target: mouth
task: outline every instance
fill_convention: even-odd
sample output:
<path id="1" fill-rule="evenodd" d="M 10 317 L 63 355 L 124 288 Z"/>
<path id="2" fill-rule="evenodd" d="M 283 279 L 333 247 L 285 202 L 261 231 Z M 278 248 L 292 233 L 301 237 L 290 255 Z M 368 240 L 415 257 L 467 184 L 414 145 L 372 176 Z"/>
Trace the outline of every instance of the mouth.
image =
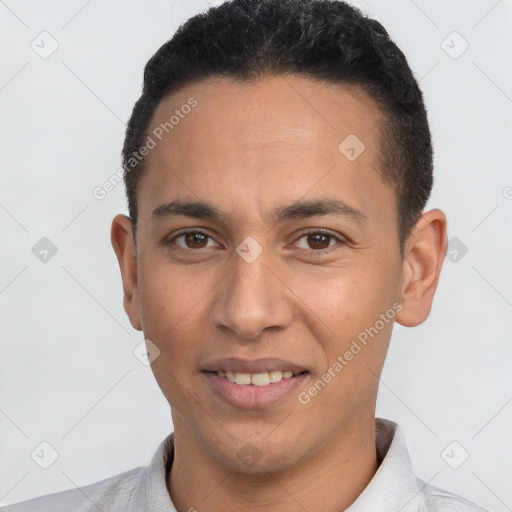
<path id="1" fill-rule="evenodd" d="M 276 370 L 266 371 L 252 374 L 250 373 L 236 372 L 219 370 L 215 372 L 217 376 L 227 379 L 230 382 L 240 385 L 264 386 L 277 383 L 285 379 L 289 379 L 303 373 L 303 372 L 296 374 L 289 370 L 282 371 Z"/>
<path id="2" fill-rule="evenodd" d="M 203 373 L 212 392 L 225 403 L 240 409 L 260 409 L 269 407 L 283 400 L 292 393 L 309 374 L 307 370 L 293 363 L 279 359 L 271 358 L 266 358 L 255 360 L 244 360 L 231 358 L 214 361 L 206 366 Z"/>

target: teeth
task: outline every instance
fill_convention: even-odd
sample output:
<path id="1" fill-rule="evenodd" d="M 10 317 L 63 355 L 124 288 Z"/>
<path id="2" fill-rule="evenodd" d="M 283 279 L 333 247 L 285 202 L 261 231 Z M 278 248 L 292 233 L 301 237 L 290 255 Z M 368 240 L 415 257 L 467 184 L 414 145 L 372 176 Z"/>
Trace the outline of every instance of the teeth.
<path id="1" fill-rule="evenodd" d="M 246 385 L 251 384 L 251 376 L 250 374 L 242 373 L 238 373 L 238 371 L 235 375 L 235 382 L 238 384 Z"/>
<path id="2" fill-rule="evenodd" d="M 276 370 L 268 372 L 257 373 L 257 374 L 242 373 L 219 370 L 215 373 L 220 377 L 225 378 L 231 382 L 241 385 L 247 385 L 251 384 L 257 386 L 264 386 L 273 383 L 279 382 L 283 379 L 288 379 L 293 376 L 293 372 L 289 371 L 285 371 L 283 372 Z"/>
<path id="3" fill-rule="evenodd" d="M 274 383 L 279 381 L 282 380 L 283 376 L 283 372 L 279 371 L 271 371 L 269 374 L 270 382 Z"/>
<path id="4" fill-rule="evenodd" d="M 262 386 L 270 384 L 270 380 L 268 372 L 263 373 L 255 374 L 254 374 L 250 376 L 251 384 L 258 386 Z"/>

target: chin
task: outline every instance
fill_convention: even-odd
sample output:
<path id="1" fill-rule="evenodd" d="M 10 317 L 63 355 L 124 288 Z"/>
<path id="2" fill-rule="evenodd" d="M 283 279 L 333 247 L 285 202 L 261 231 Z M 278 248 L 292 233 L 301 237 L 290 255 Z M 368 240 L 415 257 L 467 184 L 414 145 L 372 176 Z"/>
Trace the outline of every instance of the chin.
<path id="1" fill-rule="evenodd" d="M 273 439 L 271 434 L 268 438 L 256 435 L 252 436 L 246 433 L 239 436 L 229 436 L 222 441 L 210 439 L 207 448 L 211 456 L 216 460 L 218 464 L 233 472 L 254 476 L 267 476 L 281 472 L 297 465 L 302 457 L 297 451 L 297 447 L 303 445 L 297 442 L 290 436 L 284 438 L 280 436 Z"/>
<path id="2" fill-rule="evenodd" d="M 218 461 L 228 469 L 239 474 L 254 477 L 268 477 L 273 474 L 278 474 L 296 465 L 297 461 L 293 459 L 285 452 L 279 451 L 279 453 L 264 451 L 263 452 L 249 442 L 243 446 L 228 459 L 223 455 L 222 459 Z"/>

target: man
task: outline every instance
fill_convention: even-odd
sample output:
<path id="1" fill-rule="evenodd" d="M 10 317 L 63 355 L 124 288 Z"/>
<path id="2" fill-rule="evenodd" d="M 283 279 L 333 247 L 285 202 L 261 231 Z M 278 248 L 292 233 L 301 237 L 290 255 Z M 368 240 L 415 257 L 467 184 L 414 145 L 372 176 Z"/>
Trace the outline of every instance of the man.
<path id="1" fill-rule="evenodd" d="M 482 509 L 459 497 L 426 484 L 413 475 L 402 431 L 394 422 L 374 418 L 378 384 L 395 320 L 406 327 L 421 324 L 429 315 L 446 248 L 446 218 L 440 210 L 423 211 L 432 187 L 432 147 L 422 95 L 404 57 L 381 25 L 343 2 L 315 0 L 234 0 L 188 20 L 146 65 L 143 93 L 135 106 L 127 130 L 123 154 L 130 217 L 118 214 L 112 223 L 112 242 L 122 273 L 125 309 L 134 328 L 144 332 L 154 375 L 171 408 L 175 432 L 164 440 L 149 465 L 88 486 L 6 507 L 6 511 L 36 510 L 283 511 L 477 511 Z"/>

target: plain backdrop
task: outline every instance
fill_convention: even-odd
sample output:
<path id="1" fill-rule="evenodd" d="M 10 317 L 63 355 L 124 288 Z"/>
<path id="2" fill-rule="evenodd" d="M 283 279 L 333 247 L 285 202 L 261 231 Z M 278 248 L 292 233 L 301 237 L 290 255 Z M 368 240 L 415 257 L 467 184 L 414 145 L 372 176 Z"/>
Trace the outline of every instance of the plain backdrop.
<path id="1" fill-rule="evenodd" d="M 118 171 L 125 124 L 140 93 L 144 63 L 186 18 L 209 7 L 205 1 L 54 0 L 45 2 L 4 0 L 0 1 L 0 81 L 1 165 L 0 214 L 2 248 L 0 273 L 1 329 L 0 384 L 0 503 L 5 504 L 90 483 L 148 463 L 160 441 L 173 429 L 169 407 L 150 370 L 132 354 L 144 336 L 132 329 L 123 310 L 120 274 L 108 237 L 112 216 L 126 210 L 123 185 L 118 185 L 99 201 L 92 192 Z M 512 508 L 512 384 L 510 379 L 512 327 L 511 247 L 512 217 L 511 135 L 512 88 L 511 71 L 511 0 L 450 1 L 400 0 L 353 3 L 382 22 L 406 54 L 425 94 L 435 146 L 435 188 L 428 206 L 442 208 L 448 215 L 450 246 L 431 315 L 427 323 L 412 329 L 396 326 L 381 384 L 377 414 L 400 423 L 405 430 L 415 471 L 424 480 L 462 495 L 488 509 L 503 512 Z M 59 455 L 46 470 L 37 463 L 37 453 L 50 457 Z"/>

